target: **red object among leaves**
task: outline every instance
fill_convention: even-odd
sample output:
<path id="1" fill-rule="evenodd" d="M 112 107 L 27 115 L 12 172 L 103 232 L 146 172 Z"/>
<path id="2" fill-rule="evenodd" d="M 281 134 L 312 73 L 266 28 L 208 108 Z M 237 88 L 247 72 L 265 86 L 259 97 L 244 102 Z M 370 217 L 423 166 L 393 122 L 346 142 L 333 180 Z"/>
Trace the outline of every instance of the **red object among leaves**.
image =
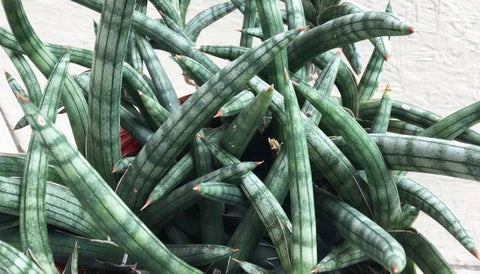
<path id="1" fill-rule="evenodd" d="M 142 147 L 129 133 L 122 128 L 120 129 L 121 147 L 121 158 L 136 156 Z M 191 94 L 189 94 L 179 98 L 180 103 L 182 104 L 189 98 Z"/>
<path id="2" fill-rule="evenodd" d="M 182 104 L 193 94 L 189 94 L 185 95 L 179 98 L 180 103 Z"/>
<path id="3" fill-rule="evenodd" d="M 122 158 L 136 156 L 142 147 L 131 135 L 122 128 L 120 129 L 121 147 L 121 156 Z"/>
<path id="4" fill-rule="evenodd" d="M 65 265 L 61 264 L 55 264 L 56 268 L 58 271 L 58 273 L 64 273 L 65 267 Z M 78 274 L 86 274 L 87 272 L 87 270 L 83 268 L 80 268 L 79 266 L 78 270 Z"/>
<path id="5" fill-rule="evenodd" d="M 63 273 L 64 269 L 65 269 L 65 265 L 57 264 L 55 265 L 59 273 Z"/>

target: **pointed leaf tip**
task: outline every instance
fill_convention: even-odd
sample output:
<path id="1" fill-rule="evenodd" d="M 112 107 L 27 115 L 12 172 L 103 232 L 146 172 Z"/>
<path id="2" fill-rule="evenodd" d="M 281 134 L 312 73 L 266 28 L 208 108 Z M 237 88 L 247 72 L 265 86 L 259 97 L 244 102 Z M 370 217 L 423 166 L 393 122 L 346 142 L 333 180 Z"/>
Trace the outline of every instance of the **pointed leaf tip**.
<path id="1" fill-rule="evenodd" d="M 390 82 L 388 82 L 386 87 L 385 90 L 386 91 L 390 91 L 391 93 L 392 89 Z"/>
<path id="2" fill-rule="evenodd" d="M 299 32 L 299 33 L 304 31 L 308 29 L 308 27 L 306 26 L 301 27 L 297 28 L 297 32 Z"/>
<path id="3" fill-rule="evenodd" d="M 289 80 L 289 75 L 288 70 L 285 66 L 283 69 L 284 69 L 284 73 L 285 79 Z"/>
<path id="4" fill-rule="evenodd" d="M 23 127 L 20 123 L 20 121 L 18 122 L 17 123 L 13 128 L 13 130 L 17 130 Z"/>
<path id="5" fill-rule="evenodd" d="M 222 117 L 223 113 L 220 109 L 213 117 L 213 118 L 217 118 Z"/>
<path id="6" fill-rule="evenodd" d="M 25 103 L 29 102 L 29 99 L 26 97 L 20 94 L 18 94 L 17 97 L 20 101 Z"/>
<path id="7" fill-rule="evenodd" d="M 480 255 L 477 249 L 475 248 L 474 247 L 471 251 L 474 256 L 479 260 L 480 260 Z"/>
<path id="8" fill-rule="evenodd" d="M 270 92 L 274 90 L 274 85 L 273 84 L 271 85 L 264 90 L 264 92 Z"/>
<path id="9" fill-rule="evenodd" d="M 152 199 L 150 198 L 148 198 L 146 202 L 142 208 L 139 210 L 142 211 L 152 203 Z"/>

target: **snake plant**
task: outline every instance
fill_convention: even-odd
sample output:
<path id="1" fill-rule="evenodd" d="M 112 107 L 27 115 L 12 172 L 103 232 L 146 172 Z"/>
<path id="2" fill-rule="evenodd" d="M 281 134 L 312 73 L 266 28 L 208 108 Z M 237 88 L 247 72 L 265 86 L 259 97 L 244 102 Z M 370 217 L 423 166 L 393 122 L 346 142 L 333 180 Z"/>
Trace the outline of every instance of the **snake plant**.
<path id="1" fill-rule="evenodd" d="M 9 273 L 57 273 L 59 264 L 64 266 L 63 273 L 112 273 L 134 271 L 141 273 L 306 273 L 336 271 L 348 273 L 415 273 L 415 265 L 425 273 L 453 273 L 453 269 L 429 240 L 429 231 L 417 231 L 412 227 L 420 211 L 430 215 L 471 253 L 479 259 L 475 242 L 452 211 L 432 192 L 407 176 L 407 171 L 426 172 L 480 181 L 480 135 L 469 128 L 480 120 L 478 102 L 443 118 L 428 110 L 393 99 L 390 86 L 376 99 L 382 71 L 391 54 L 389 37 L 410 35 L 414 27 L 395 17 L 389 4 L 385 12 L 366 11 L 349 2 L 308 0 L 251 0 L 230 0 L 208 7 L 187 21 L 190 0 L 150 0 L 159 17 L 146 16 L 148 0 L 71 0 L 86 8 L 102 13 L 93 50 L 48 43 L 39 39 L 20 0 L 1 0 L 10 29 L 0 28 L 0 43 L 17 69 L 21 82 L 6 73 L 7 80 L 25 115 L 14 128 L 30 126 L 33 131 L 27 154 L 0 154 L 0 267 Z M 198 45 L 197 39 L 205 28 L 234 11 L 239 10 L 243 16 L 240 43 L 229 45 Z M 186 80 L 198 88 L 187 100 L 178 100 L 168 69 L 164 68 L 155 50 L 168 52 L 182 70 Z M 66 112 L 75 138 L 72 143 L 54 124 L 56 115 Z M 372 53 L 364 68 L 356 43 L 362 40 L 371 40 Z M 49 80 L 43 92 L 29 64 L 34 65 Z M 85 67 L 87 72 L 78 75 L 69 74 L 70 62 Z M 210 56 L 231 60 L 227 67 L 219 67 Z M 335 85 L 342 98 L 330 96 Z"/>

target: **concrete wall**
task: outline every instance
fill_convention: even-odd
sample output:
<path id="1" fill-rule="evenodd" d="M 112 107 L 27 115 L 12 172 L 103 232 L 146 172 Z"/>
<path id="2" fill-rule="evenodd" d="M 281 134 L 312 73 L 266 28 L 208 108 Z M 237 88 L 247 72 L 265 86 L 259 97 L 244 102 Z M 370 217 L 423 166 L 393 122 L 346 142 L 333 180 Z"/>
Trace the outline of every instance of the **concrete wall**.
<path id="1" fill-rule="evenodd" d="M 416 30 L 415 34 L 408 37 L 393 37 L 392 42 L 394 54 L 386 66 L 386 72 L 380 87 L 384 87 L 387 81 L 393 85 L 393 98 L 426 107 L 443 115 L 448 114 L 480 99 L 480 58 L 479 51 L 480 9 L 476 1 L 408 0 L 406 1 L 392 1 L 395 13 L 413 24 Z M 98 20 L 98 15 L 69 1 L 61 0 L 42 1 L 38 0 L 23 1 L 32 24 L 39 35 L 45 41 L 93 49 L 94 41 L 93 26 L 92 20 Z M 480 216 L 478 211 L 480 190 L 479 183 L 437 176 L 412 174 L 446 201 L 462 220 L 469 231 L 480 241 Z M 436 244 L 449 261 L 462 273 L 472 272 L 480 272 L 480 264 L 471 256 L 442 228 L 428 218 L 423 216 L 416 225 L 419 231 L 425 231 L 425 235 Z M 236 12 L 206 30 L 199 38 L 198 44 L 237 44 L 239 40 L 238 34 L 235 29 L 241 28 L 241 16 Z M 21 116 L 21 112 L 10 92 L 3 77 L 0 77 L 0 107 L 11 127 Z M 184 84 L 180 71 L 164 53 L 159 53 L 179 93 L 184 94 L 194 91 L 192 87 Z M 11 142 L 11 138 L 5 130 L 5 124 L 0 120 L 0 151 L 9 152 L 17 151 Z M 190 17 L 210 5 L 222 2 L 218 0 L 193 0 Z M 368 8 L 379 11 L 384 9 L 386 1 L 365 0 L 356 2 Z M 28 143 L 29 129 L 22 129 L 14 134 L 24 150 Z M 1 66 L 16 75 L 15 70 L 2 50 L 0 54 Z M 360 43 L 365 65 L 372 49 L 368 42 Z M 0 26 L 9 28 L 5 17 L 0 15 Z M 71 71 L 75 73 L 82 72 L 83 68 L 73 67 Z M 63 116 L 58 122 L 64 126 L 67 122 Z M 45 79 L 39 75 L 40 82 L 45 83 Z M 151 14 L 157 17 L 154 11 L 150 10 Z"/>

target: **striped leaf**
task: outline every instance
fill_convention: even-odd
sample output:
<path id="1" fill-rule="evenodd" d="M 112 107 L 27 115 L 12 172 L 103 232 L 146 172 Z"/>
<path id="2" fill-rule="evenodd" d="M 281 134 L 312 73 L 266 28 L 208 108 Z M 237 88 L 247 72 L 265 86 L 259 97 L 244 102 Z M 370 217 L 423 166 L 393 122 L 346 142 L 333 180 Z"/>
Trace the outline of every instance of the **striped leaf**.
<path id="1" fill-rule="evenodd" d="M 361 40 L 382 36 L 392 36 L 407 35 L 413 33 L 413 28 L 409 25 L 401 21 L 391 14 L 380 12 L 362 12 L 341 17 L 325 23 L 312 29 L 297 39 L 288 47 L 288 51 L 290 66 L 290 70 L 295 71 L 303 65 L 309 60 L 316 56 L 333 48 L 357 42 Z"/>
<path id="2" fill-rule="evenodd" d="M 245 207 L 248 203 L 240 188 L 234 185 L 226 183 L 218 182 L 206 182 L 200 184 L 193 188 L 193 190 L 203 197 L 212 200 L 229 204 Z"/>
<path id="3" fill-rule="evenodd" d="M 392 170 L 399 170 L 430 173 L 473 180 L 480 181 L 480 147 L 452 141 L 423 137 L 400 135 L 369 134 L 369 138 L 376 143 L 382 154 L 386 164 Z M 349 150 L 343 138 L 336 138 L 334 142 L 359 169 L 363 162 Z"/>
<path id="4" fill-rule="evenodd" d="M 201 31 L 207 27 L 230 13 L 236 9 L 235 5 L 230 2 L 224 2 L 226 3 L 221 3 L 208 8 L 198 14 L 189 21 L 186 26 L 185 31 L 187 35 L 192 41 L 196 41 Z"/>
<path id="5" fill-rule="evenodd" d="M 13 51 L 7 48 L 3 48 L 16 68 L 21 77 L 21 78 L 25 85 L 27 90 L 28 96 L 32 101 L 35 105 L 39 106 L 42 96 L 40 86 L 34 72 L 22 54 Z"/>
<path id="6" fill-rule="evenodd" d="M 104 5 L 96 40 L 89 93 L 89 125 L 86 137 L 87 141 L 86 154 L 88 160 L 112 188 L 116 183 L 116 178 L 111 172 L 114 164 L 120 159 L 120 99 L 122 87 L 122 75 L 123 63 L 127 47 L 127 43 L 130 32 L 131 19 L 134 8 L 135 1 L 123 0 L 107 0 Z"/>
<path id="7" fill-rule="evenodd" d="M 0 240 L 0 268 L 7 273 L 22 273 L 31 274 L 40 273 L 44 273 L 44 271 L 36 265 L 34 261 L 29 259 L 26 255 L 16 249 L 12 246 Z"/>
<path id="8" fill-rule="evenodd" d="M 427 214 L 449 231 L 451 235 L 455 237 L 470 253 L 477 257 L 479 256 L 474 239 L 470 235 L 463 226 L 461 222 L 442 200 L 441 200 L 433 193 L 414 180 L 403 177 L 398 177 L 396 181 L 401 199 L 406 203 L 411 205 L 421 210 Z"/>
<path id="9" fill-rule="evenodd" d="M 334 271 L 369 259 L 366 255 L 357 247 L 353 245 L 348 242 L 344 242 L 344 243 L 332 249 L 316 266 L 311 272 L 321 272 Z"/>
<path id="10" fill-rule="evenodd" d="M 99 174 L 75 148 L 67 141 L 66 137 L 41 115 L 33 104 L 23 97 L 19 97 L 19 101 L 35 134 L 39 137 L 41 145 L 58 164 L 58 172 L 64 179 L 74 195 L 78 198 L 87 212 L 97 221 L 97 225 L 104 231 L 118 244 L 126 251 L 139 258 L 139 263 L 148 269 L 169 272 L 201 273 L 200 271 L 190 266 L 172 254 L 138 218 L 114 192 Z"/>
<path id="11" fill-rule="evenodd" d="M 256 213 L 259 217 L 265 227 L 270 238 L 274 244 L 281 261 L 284 268 L 290 269 L 290 257 L 289 250 L 292 230 L 291 224 L 285 212 L 273 195 L 257 176 L 252 171 L 240 178 L 240 185 L 241 189 L 254 207 Z M 224 165 L 239 163 L 239 160 L 227 152 L 216 145 L 205 140 L 205 141 L 215 157 Z"/>
<path id="12" fill-rule="evenodd" d="M 20 214 L 20 232 L 23 250 L 31 249 L 35 256 L 40 266 L 46 271 L 55 271 L 55 266 L 51 250 L 48 243 L 47 224 L 45 210 L 46 183 L 48 162 L 48 158 L 47 154 L 41 146 L 37 136 L 32 136 L 30 140 L 26 163 L 21 185 Z M 51 120 L 55 121 L 59 102 L 61 88 L 68 73 L 69 56 L 68 52 L 54 68 L 47 84 L 40 106 L 40 112 Z"/>
<path id="13" fill-rule="evenodd" d="M 382 98 L 380 104 L 378 111 L 373 120 L 373 124 L 370 131 L 372 133 L 386 133 L 388 128 L 390 117 L 392 105 L 391 100 L 391 89 L 390 85 L 387 85 L 387 86 L 384 93 Z"/>
<path id="14" fill-rule="evenodd" d="M 426 274 L 445 274 L 456 273 L 453 269 L 443 257 L 438 250 L 434 247 L 432 243 L 427 240 L 424 236 L 419 233 L 414 232 L 410 231 L 400 231 L 396 232 L 392 232 L 392 236 L 402 244 L 408 257 L 412 259 L 419 268 Z"/>
<path id="15" fill-rule="evenodd" d="M 39 38 L 34 31 L 27 18 L 21 1 L 13 0 L 3 0 L 2 2 L 6 16 L 13 34 L 23 50 L 42 73 L 47 77 L 51 74 L 54 67 L 57 64 L 58 60 Z M 77 146 L 83 154 L 85 151 L 85 138 L 87 130 L 88 116 L 87 103 L 75 81 L 68 75 L 64 86 L 65 90 L 61 92 L 62 96 L 62 101 L 65 106 L 72 128 L 73 133 Z"/>
<path id="16" fill-rule="evenodd" d="M 395 273 L 401 272 L 405 266 L 406 262 L 405 252 L 400 244 L 384 230 L 371 220 L 366 217 L 353 208 L 341 201 L 337 198 L 323 191 L 316 192 L 316 206 L 320 214 L 329 221 L 337 228 L 339 233 L 353 245 L 357 247 L 372 259 L 379 263 L 389 271 Z"/>
<path id="17" fill-rule="evenodd" d="M 326 97 L 317 93 L 309 87 L 297 85 L 297 91 L 313 104 L 323 114 L 322 123 L 349 142 L 351 149 L 355 151 L 364 167 L 369 184 L 368 187 L 376 222 L 386 228 L 394 228 L 400 215 L 400 201 L 396 187 L 392 177 L 386 165 L 382 155 L 378 147 L 369 137 L 361 126 L 342 108 L 336 105 Z"/>
<path id="18" fill-rule="evenodd" d="M 124 201 L 136 211 L 141 208 L 153 187 L 153 183 L 163 177 L 172 164 L 171 159 L 175 158 L 193 137 L 226 101 L 239 92 L 249 79 L 259 71 L 283 48 L 303 30 L 293 30 L 274 37 L 235 61 L 218 73 L 206 83 L 183 104 L 179 111 L 174 112 L 141 150 L 129 170 L 122 178 L 117 192 Z M 139 182 L 138 175 L 142 178 Z"/>
<path id="19" fill-rule="evenodd" d="M 176 189 L 157 202 L 152 204 L 146 203 L 142 209 L 144 209 L 141 216 L 142 220 L 149 226 L 164 227 L 172 220 L 175 215 L 185 210 L 194 205 L 198 202 L 199 197 L 193 189 L 201 183 L 211 181 L 227 181 L 236 179 L 256 168 L 260 164 L 256 162 L 245 162 L 241 163 L 235 163 L 208 173 L 189 182 Z"/>
<path id="20" fill-rule="evenodd" d="M 47 183 L 46 189 L 45 206 L 45 212 L 47 223 L 82 236 L 94 238 L 101 238 L 107 236 L 98 229 L 92 218 L 83 208 L 80 203 L 71 192 L 66 187 L 52 183 Z M 20 190 L 21 180 L 17 178 L 12 178 L 0 177 L 0 212 L 13 215 L 19 216 L 20 194 Z"/>

